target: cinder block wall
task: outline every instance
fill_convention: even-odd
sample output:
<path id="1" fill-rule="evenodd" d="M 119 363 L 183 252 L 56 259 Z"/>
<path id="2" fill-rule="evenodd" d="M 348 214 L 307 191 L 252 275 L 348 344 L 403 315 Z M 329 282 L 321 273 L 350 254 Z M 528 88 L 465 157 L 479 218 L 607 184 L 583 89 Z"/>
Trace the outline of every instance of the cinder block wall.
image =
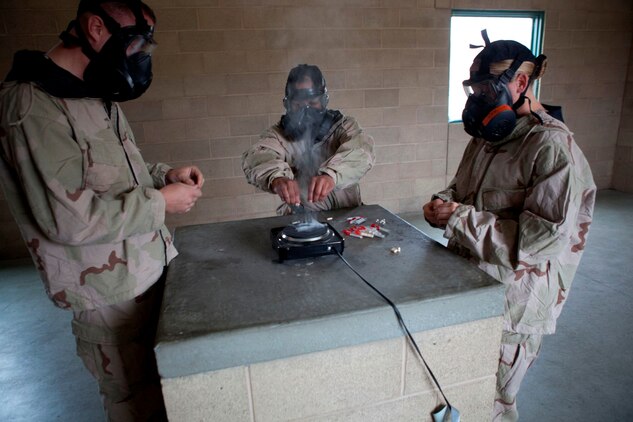
<path id="1" fill-rule="evenodd" d="M 613 187 L 618 190 L 628 192 L 633 192 L 633 59 L 633 46 L 632 44 L 629 62 L 628 71 L 620 122 L 620 127 L 615 156 L 615 161 L 613 179 Z"/>
<path id="2" fill-rule="evenodd" d="M 397 213 L 420 210 L 421 204 L 452 177 L 468 137 L 459 125 L 447 124 L 449 22 L 452 9 L 545 10 L 546 19 L 544 52 L 551 58 L 542 89 L 542 98 L 546 103 L 563 105 L 567 122 L 588 157 L 600 189 L 620 185 L 612 181 L 618 131 L 622 126 L 619 151 L 631 146 L 630 133 L 622 109 L 633 28 L 633 3 L 627 0 L 181 0 L 147 0 L 158 14 L 157 39 L 160 45 L 155 55 L 155 81 L 146 95 L 124 106 L 146 159 L 178 165 L 194 163 L 203 169 L 207 180 L 203 197 L 191 213 L 167 221 L 172 226 L 274 215 L 276 198 L 247 185 L 240 167 L 240 155 L 267 126 L 277 121 L 283 110 L 281 102 L 287 71 L 297 63 L 316 63 L 323 69 L 331 92 L 331 106 L 356 117 L 376 141 L 377 166 L 361 182 L 365 203 L 377 203 Z M 13 52 L 22 48 L 48 50 L 74 14 L 76 0 L 0 0 L 0 75 L 7 74 Z M 26 255 L 26 250 L 0 193 L 0 260 Z"/>

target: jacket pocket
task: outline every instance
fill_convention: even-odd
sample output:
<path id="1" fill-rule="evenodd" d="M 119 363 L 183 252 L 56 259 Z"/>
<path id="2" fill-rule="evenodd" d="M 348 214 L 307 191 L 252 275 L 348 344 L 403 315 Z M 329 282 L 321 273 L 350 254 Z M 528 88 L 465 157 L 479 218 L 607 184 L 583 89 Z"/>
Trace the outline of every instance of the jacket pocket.
<path id="1" fill-rule="evenodd" d="M 98 193 L 102 194 L 107 193 L 111 196 L 115 196 L 129 189 L 130 188 L 129 175 L 129 170 L 124 151 L 121 145 L 116 140 L 105 140 L 91 139 L 86 141 L 87 146 L 86 157 L 87 161 L 85 182 L 86 188 L 91 189 Z"/>

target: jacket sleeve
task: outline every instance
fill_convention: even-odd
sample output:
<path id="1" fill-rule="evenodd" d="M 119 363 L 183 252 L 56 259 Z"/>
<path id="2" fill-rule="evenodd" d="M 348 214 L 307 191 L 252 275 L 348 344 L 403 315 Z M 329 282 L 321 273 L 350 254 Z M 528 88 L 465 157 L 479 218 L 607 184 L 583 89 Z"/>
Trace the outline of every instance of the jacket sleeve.
<path id="1" fill-rule="evenodd" d="M 155 189 L 160 189 L 166 185 L 166 179 L 165 177 L 168 171 L 172 169 L 172 167 L 166 164 L 162 163 L 156 163 L 152 164 L 150 163 L 146 163 L 147 170 L 152 178 Z"/>
<path id="2" fill-rule="evenodd" d="M 485 210 L 477 211 L 474 206 L 460 205 L 449 219 L 445 233 L 445 237 L 465 247 L 476 257 L 491 264 L 502 266 L 512 269 L 537 265 L 559 255 L 569 242 L 571 232 L 576 229 L 577 218 L 584 193 L 574 173 L 573 163 L 567 150 L 558 143 L 548 143 L 542 147 L 536 156 L 533 164 L 531 188 L 527 189 L 524 205 L 517 220 L 510 218 L 503 219 L 493 212 Z"/>
<path id="3" fill-rule="evenodd" d="M 345 117 L 340 128 L 337 129 L 334 135 L 338 137 L 338 141 L 339 145 L 334 155 L 324 162 L 319 169 L 319 172 L 330 176 L 335 180 L 336 188 L 341 189 L 359 182 L 362 177 L 372 168 L 375 162 L 375 156 L 373 150 L 374 142 L 372 137 L 366 134 L 354 119 L 350 117 Z"/>
<path id="4" fill-rule="evenodd" d="M 289 153 L 284 147 L 277 133 L 272 127 L 263 133 L 258 142 L 245 151 L 242 156 L 242 168 L 249 183 L 264 191 L 272 192 L 270 185 L 274 178 L 283 177 L 290 179 L 295 179 L 291 168 L 287 161 Z"/>
<path id="5" fill-rule="evenodd" d="M 165 202 L 160 192 L 151 188 L 139 186 L 113 198 L 103 199 L 97 192 L 84 188 L 84 167 L 88 165 L 85 161 L 81 148 L 74 138 L 71 128 L 60 119 L 53 119 L 43 113 L 32 112 L 18 123 L 10 125 L 7 137 L 13 142 L 4 142 L 5 156 L 30 208 L 32 216 L 44 235 L 53 241 L 70 245 L 75 245 L 118 242 L 135 235 L 155 231 L 163 226 L 165 212 Z"/>

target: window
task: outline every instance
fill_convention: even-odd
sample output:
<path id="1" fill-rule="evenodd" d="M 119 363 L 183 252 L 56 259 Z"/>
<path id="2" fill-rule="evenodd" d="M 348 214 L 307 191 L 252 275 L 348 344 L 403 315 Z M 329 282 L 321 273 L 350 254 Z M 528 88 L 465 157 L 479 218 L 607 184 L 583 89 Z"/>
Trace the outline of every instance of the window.
<path id="1" fill-rule="evenodd" d="M 469 78 L 469 69 L 475 56 L 480 52 L 481 48 L 469 48 L 470 44 L 475 45 L 485 45 L 480 31 L 486 29 L 491 42 L 502 39 L 511 39 L 521 43 L 530 48 L 535 57 L 541 53 L 544 16 L 543 12 L 527 11 L 480 11 L 454 10 L 452 13 L 450 31 L 449 86 L 449 105 L 448 116 L 449 122 L 460 122 L 463 109 L 466 99 L 462 86 L 462 81 Z"/>

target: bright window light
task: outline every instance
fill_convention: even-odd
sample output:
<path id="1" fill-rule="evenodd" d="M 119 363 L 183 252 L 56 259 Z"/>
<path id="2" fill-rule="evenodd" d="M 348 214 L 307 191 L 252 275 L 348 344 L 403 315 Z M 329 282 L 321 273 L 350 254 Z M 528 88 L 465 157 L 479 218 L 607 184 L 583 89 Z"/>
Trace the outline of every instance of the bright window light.
<path id="1" fill-rule="evenodd" d="M 449 105 L 448 116 L 449 122 L 460 122 L 462 118 L 462 113 L 466 100 L 466 96 L 462 87 L 462 81 L 469 78 L 469 69 L 475 56 L 480 52 L 483 48 L 470 48 L 470 45 L 485 45 L 481 32 L 485 28 L 491 42 L 503 39 L 514 40 L 528 47 L 537 57 L 541 50 L 543 14 L 539 12 L 510 12 L 466 11 L 454 11 L 451 19 L 450 38 L 449 93 Z"/>

